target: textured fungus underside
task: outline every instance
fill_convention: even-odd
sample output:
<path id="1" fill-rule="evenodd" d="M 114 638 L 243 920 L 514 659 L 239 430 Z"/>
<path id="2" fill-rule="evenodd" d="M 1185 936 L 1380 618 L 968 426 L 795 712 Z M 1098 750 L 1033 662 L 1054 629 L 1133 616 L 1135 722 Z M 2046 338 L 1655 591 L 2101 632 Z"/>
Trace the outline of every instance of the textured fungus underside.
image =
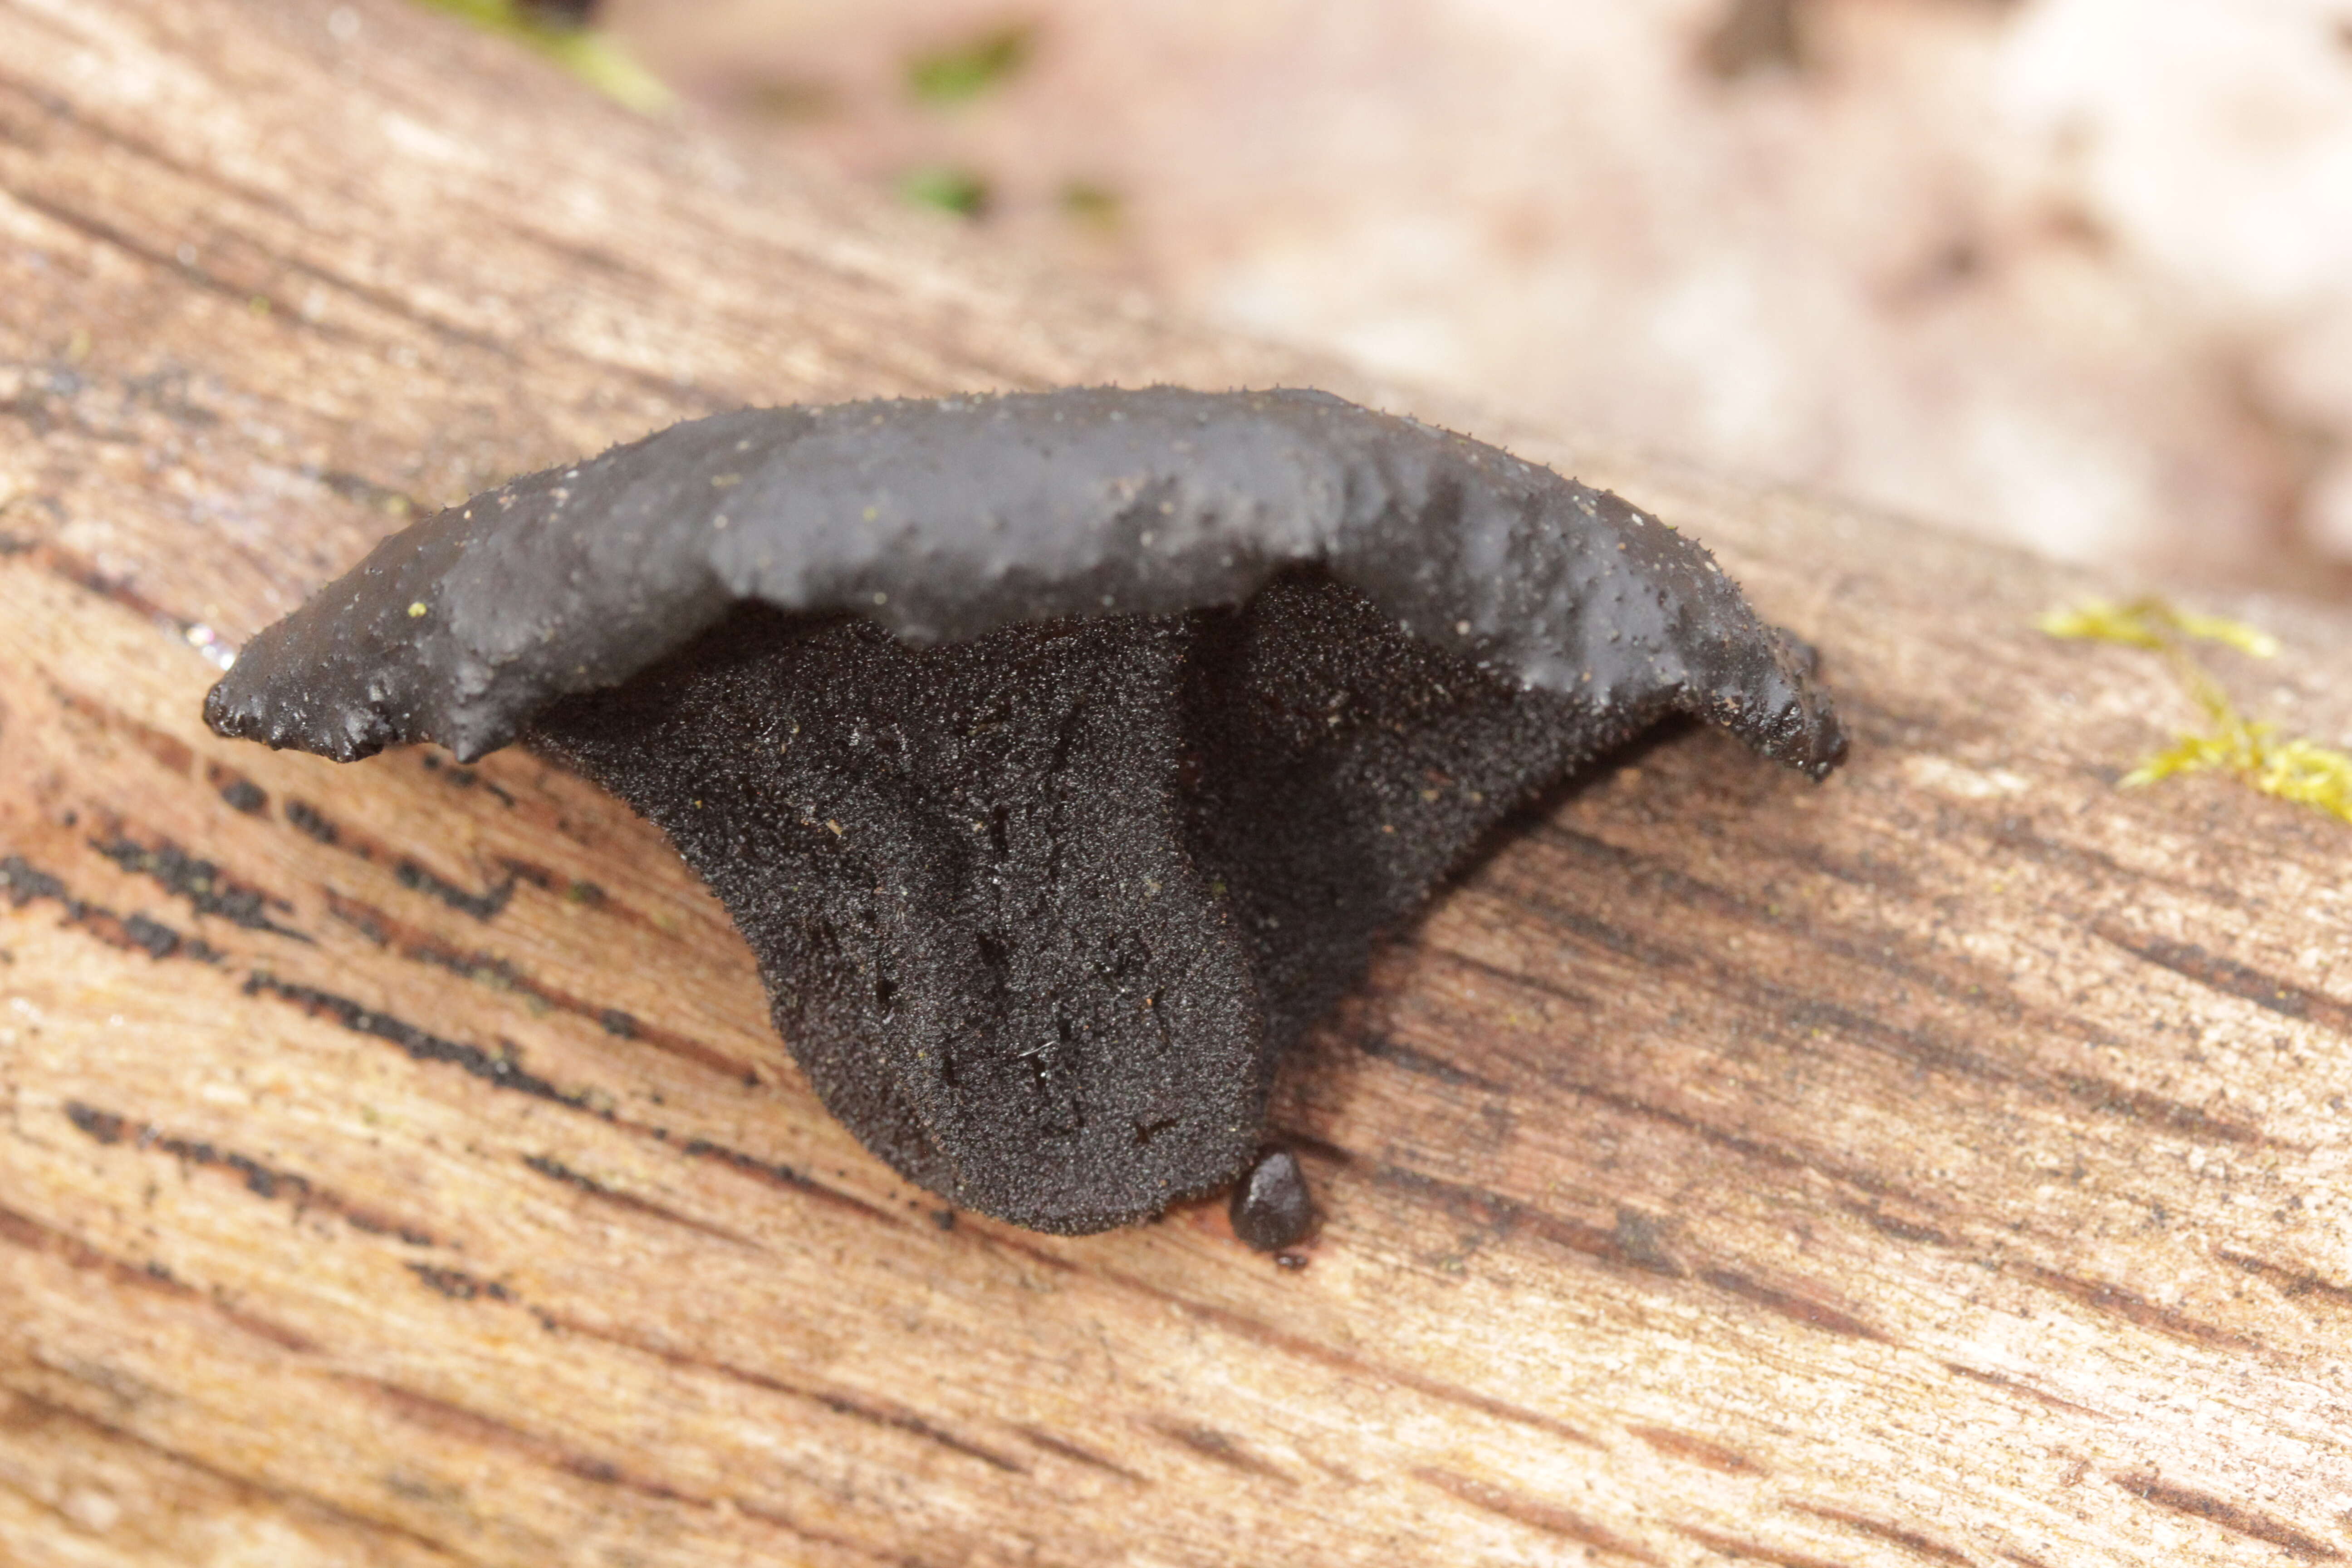
<path id="1" fill-rule="evenodd" d="M 1281 578 L 1242 609 L 1037 623 L 918 652 L 860 619 L 808 620 L 747 607 L 686 652 L 619 688 L 569 699 L 541 714 L 532 736 L 663 826 L 720 898 L 761 959 L 780 1030 L 835 1113 L 908 1178 L 963 1205 L 1040 1229 L 1082 1233 L 1129 1221 L 1233 1181 L 1257 1153 L 1268 1081 L 1280 1056 L 1360 975 L 1375 933 L 1409 915 L 1474 840 L 1529 792 L 1635 732 L 1655 711 L 1595 711 L 1569 697 L 1527 692 L 1402 635 L 1360 596 L 1318 573 Z"/>

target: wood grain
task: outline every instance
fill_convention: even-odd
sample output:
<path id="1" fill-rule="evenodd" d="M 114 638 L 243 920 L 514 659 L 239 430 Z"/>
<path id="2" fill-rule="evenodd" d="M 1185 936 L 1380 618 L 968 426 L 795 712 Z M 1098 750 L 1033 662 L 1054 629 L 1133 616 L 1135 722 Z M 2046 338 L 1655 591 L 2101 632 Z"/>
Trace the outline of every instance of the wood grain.
<path id="1" fill-rule="evenodd" d="M 1276 1120 L 1304 1151 L 1329 1220 L 1298 1270 L 1239 1247 L 1213 1204 L 1101 1238 L 1048 1239 L 940 1210 L 826 1120 L 771 1034 L 750 957 L 656 832 L 578 779 L 515 751 L 467 770 L 420 749 L 348 768 L 215 741 L 196 719 L 215 656 L 292 605 L 414 507 L 703 411 L 744 403 L 1097 380 L 1326 384 L 1400 400 L 1325 365 L 1171 324 L 682 126 L 636 122 L 501 46 L 389 3 L 354 5 L 355 39 L 306 0 L 0 0 L 0 1559 L 24 1563 L 1907 1563 L 2042 1565 L 2335 1562 L 2352 1552 L 2352 832 L 2212 779 L 2118 793 L 2119 769 L 2187 716 L 2160 669 L 2127 652 L 2046 642 L 2032 614 L 2093 584 L 2007 553 L 1658 466 L 1606 462 L 1496 417 L 1480 428 L 1626 491 L 1713 543 L 1768 610 L 1818 643 L 1857 742 L 1849 770 L 1816 788 L 1704 731 L 1670 733 L 1525 820 L 1409 933 L 1284 1080 Z M 2266 605 L 2287 658 L 2231 677 L 2298 729 L 2352 732 L 2352 620 Z"/>

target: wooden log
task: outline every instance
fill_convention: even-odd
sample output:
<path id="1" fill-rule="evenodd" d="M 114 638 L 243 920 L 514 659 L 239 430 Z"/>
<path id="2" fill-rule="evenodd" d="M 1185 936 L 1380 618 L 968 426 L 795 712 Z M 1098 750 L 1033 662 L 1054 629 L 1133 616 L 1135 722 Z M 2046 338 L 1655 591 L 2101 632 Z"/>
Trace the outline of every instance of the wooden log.
<path id="1" fill-rule="evenodd" d="M 1214 1204 L 1108 1237 L 1052 1239 L 940 1211 L 824 1117 L 771 1033 L 750 957 L 656 832 L 579 780 L 516 751 L 467 769 L 421 749 L 345 768 L 213 739 L 196 715 L 217 659 L 415 508 L 687 416 L 737 404 L 1115 379 L 1379 387 L 1053 280 L 691 128 L 638 122 L 506 47 L 384 0 L 0 0 L 0 1558 L 25 1563 L 1113 1563 L 1574 1562 L 2084 1565 L 2337 1561 L 2352 1551 L 2347 1095 L 2352 1093 L 2352 831 L 2214 777 L 2119 794 L 2117 771 L 2189 715 L 2154 660 L 2042 638 L 2030 617 L 2089 580 L 1977 544 L 1643 464 L 1599 463 L 1543 431 L 1480 428 L 1623 490 L 1709 541 L 1767 610 L 1817 642 L 1856 738 L 1851 767 L 1818 788 L 1705 732 L 1675 733 L 1529 818 L 1409 933 L 1284 1080 L 1276 1121 L 1305 1149 L 1329 1221 L 1297 1270 L 1239 1247 Z M 2352 731 L 2352 620 L 2274 604 L 2259 611 L 2289 650 L 2258 696 L 2298 729 Z"/>

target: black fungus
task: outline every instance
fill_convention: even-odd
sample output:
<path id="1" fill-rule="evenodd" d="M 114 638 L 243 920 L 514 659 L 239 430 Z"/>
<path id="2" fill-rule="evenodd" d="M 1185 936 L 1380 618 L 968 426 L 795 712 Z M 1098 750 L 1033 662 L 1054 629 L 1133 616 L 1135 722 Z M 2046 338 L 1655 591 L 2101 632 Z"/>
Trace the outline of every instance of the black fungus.
<path id="1" fill-rule="evenodd" d="M 1315 1215 L 1304 1174 L 1293 1152 L 1276 1146 L 1265 1150 L 1234 1187 L 1229 1204 L 1229 1216 L 1234 1232 L 1246 1244 L 1261 1251 L 1281 1252 L 1302 1239 L 1311 1228 Z"/>
<path id="2" fill-rule="evenodd" d="M 778 1026 L 831 1110 L 899 1172 L 957 1205 L 1052 1232 L 1095 1231 L 1232 1183 L 1258 1155 L 1268 1081 L 1280 1057 L 1360 974 L 1370 946 L 1512 807 L 1673 712 L 1700 716 L 1818 777 L 1843 754 L 1841 728 L 1791 641 L 1759 621 L 1703 549 L 1624 502 L 1479 443 L 1305 391 L 1210 395 L 1161 387 L 749 411 L 689 422 L 592 460 L 522 479 L 409 528 L 247 647 L 205 704 L 216 731 L 352 760 L 392 744 L 436 740 L 467 761 L 518 738 L 569 762 L 660 825 L 723 900 L 760 959 Z"/>

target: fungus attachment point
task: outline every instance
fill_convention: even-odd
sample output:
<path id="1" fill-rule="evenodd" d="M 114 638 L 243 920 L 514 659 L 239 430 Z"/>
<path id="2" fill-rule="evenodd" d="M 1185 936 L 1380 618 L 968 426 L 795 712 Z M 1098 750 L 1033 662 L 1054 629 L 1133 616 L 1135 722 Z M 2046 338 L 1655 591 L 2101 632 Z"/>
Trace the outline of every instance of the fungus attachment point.
<path id="1" fill-rule="evenodd" d="M 1056 1233 L 1115 1226 L 1250 1175 L 1233 1209 L 1237 1235 L 1279 1249 L 1312 1215 L 1295 1158 L 1259 1151 L 1268 1083 L 1281 1057 L 1360 975 L 1369 951 L 1507 811 L 1673 712 L 1704 717 L 1817 778 L 1843 757 L 1843 734 L 1795 644 L 1759 620 L 1700 547 L 1623 502 L 1477 443 L 1307 392 L 1208 395 L 1159 387 L 748 411 L 695 421 L 418 522 L 249 645 L 205 703 L 215 730 L 350 761 L 393 744 L 437 740 L 467 761 L 520 738 L 572 763 L 661 826 L 723 901 L 759 958 L 777 1026 L 829 1108 L 897 1170 L 958 1205 Z"/>
<path id="2" fill-rule="evenodd" d="M 1252 1247 L 1264 1252 L 1283 1252 L 1304 1238 L 1313 1226 L 1314 1213 L 1304 1174 L 1294 1154 L 1279 1147 L 1265 1149 L 1233 1190 L 1228 1214 L 1235 1235 Z"/>

